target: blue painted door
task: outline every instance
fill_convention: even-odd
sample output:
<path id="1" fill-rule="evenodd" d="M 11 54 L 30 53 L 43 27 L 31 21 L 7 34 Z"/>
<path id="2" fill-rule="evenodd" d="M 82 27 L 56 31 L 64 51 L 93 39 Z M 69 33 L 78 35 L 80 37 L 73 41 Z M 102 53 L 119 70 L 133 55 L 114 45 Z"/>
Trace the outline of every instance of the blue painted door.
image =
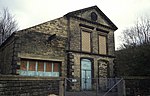
<path id="1" fill-rule="evenodd" d="M 82 90 L 91 90 L 91 84 L 92 82 L 91 73 L 92 75 L 91 70 L 91 61 L 87 59 L 82 59 L 81 62 L 81 86 Z"/>

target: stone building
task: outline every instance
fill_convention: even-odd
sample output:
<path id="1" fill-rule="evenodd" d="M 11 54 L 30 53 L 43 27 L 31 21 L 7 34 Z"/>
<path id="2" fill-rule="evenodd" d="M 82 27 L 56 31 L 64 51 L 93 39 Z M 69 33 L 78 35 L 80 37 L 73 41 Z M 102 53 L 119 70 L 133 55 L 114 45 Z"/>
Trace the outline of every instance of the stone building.
<path id="1" fill-rule="evenodd" d="M 118 29 L 109 18 L 96 6 L 92 6 L 87 8 L 71 12 L 57 19 L 46 22 L 26 29 L 15 32 L 0 46 L 0 62 L 1 74 L 10 74 L 28 76 L 40 76 L 59 77 L 76 78 L 80 78 L 79 82 L 82 89 L 91 89 L 92 83 L 92 78 L 107 77 L 113 77 L 113 67 L 114 63 L 113 62 L 115 58 L 114 53 L 115 48 L 114 39 L 114 31 Z M 85 78 L 88 78 L 85 88 Z"/>

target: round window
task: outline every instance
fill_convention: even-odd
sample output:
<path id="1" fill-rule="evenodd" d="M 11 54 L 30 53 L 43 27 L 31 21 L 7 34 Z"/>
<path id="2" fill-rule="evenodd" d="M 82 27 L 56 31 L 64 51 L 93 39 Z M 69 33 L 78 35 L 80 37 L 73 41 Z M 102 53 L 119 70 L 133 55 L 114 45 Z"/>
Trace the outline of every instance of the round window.
<path id="1" fill-rule="evenodd" d="M 92 12 L 91 15 L 91 20 L 96 21 L 97 19 L 97 14 L 94 12 Z"/>

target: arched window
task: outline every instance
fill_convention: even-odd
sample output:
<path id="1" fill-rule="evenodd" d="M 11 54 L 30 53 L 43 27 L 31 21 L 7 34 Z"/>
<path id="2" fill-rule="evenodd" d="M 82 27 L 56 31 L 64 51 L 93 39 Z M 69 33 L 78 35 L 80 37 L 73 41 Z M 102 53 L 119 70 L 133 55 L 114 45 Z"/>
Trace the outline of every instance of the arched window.
<path id="1" fill-rule="evenodd" d="M 91 87 L 92 83 L 91 85 L 92 81 L 92 64 L 91 60 L 87 59 L 81 59 L 81 86 L 82 90 L 91 90 Z"/>

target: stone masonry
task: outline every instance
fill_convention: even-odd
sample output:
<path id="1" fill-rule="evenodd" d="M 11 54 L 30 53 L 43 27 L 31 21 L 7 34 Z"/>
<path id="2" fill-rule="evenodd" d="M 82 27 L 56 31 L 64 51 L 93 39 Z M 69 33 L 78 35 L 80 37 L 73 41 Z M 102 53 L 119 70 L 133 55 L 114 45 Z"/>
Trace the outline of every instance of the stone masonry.
<path id="1" fill-rule="evenodd" d="M 66 69 L 63 66 L 67 66 L 63 63 L 65 63 L 65 52 L 67 36 L 65 35 L 67 34 L 66 29 L 67 31 L 66 25 L 66 21 L 64 18 L 60 18 L 55 20 L 41 24 L 37 26 L 36 26 L 14 33 L 14 35 L 9 38 L 1 47 L 1 54 L 7 54 L 5 55 L 1 55 L 2 69 L 2 74 L 18 74 L 17 72 L 19 71 L 20 61 L 21 58 L 37 59 L 44 60 L 61 61 L 62 63 L 62 73 L 63 75 L 66 73 L 63 73 Z M 56 34 L 56 38 L 54 40 L 48 41 L 48 37 L 54 34 L 55 34 Z M 12 58 L 13 56 L 16 60 L 17 61 L 12 60 L 11 56 Z M 11 58 L 6 60 L 5 59 L 5 58 Z M 14 65 L 11 63 L 14 62 Z M 15 52 L 15 56 L 14 54 L 13 52 Z M 15 72 L 12 71 L 15 70 Z M 9 43 L 9 47 L 8 45 Z M 13 50 L 14 49 L 16 50 Z M 13 55 L 10 55 L 11 54 Z"/>
<path id="2" fill-rule="evenodd" d="M 83 58 L 91 61 L 91 78 L 108 77 L 112 77 L 114 76 L 113 72 L 113 68 L 115 56 L 114 55 L 115 48 L 114 37 L 114 31 L 118 29 L 105 14 L 96 6 L 91 7 L 71 12 L 67 14 L 60 18 L 43 23 L 14 33 L 0 46 L 0 61 L 1 73 L 4 74 L 12 74 L 19 75 L 20 67 L 21 63 L 21 59 L 46 60 L 44 61 L 57 61 L 61 62 L 61 77 L 74 78 L 80 78 L 82 77 L 81 66 L 81 62 Z M 85 30 L 91 34 L 90 36 L 91 50 L 90 52 L 86 52 L 82 50 L 82 30 Z M 106 38 L 106 54 L 100 54 L 99 45 L 99 35 L 107 37 Z M 78 80 L 78 85 L 80 85 L 80 86 L 72 86 L 69 88 L 76 88 L 80 90 L 81 84 L 81 79 Z M 94 83 L 92 80 L 92 84 L 94 85 Z M 49 37 L 53 37 L 52 39 Z"/>
<path id="3" fill-rule="evenodd" d="M 61 96 L 60 92 L 59 94 L 60 88 L 59 83 L 60 85 L 61 79 L 59 78 L 47 78 L 49 77 L 45 78 L 31 77 L 14 76 L 0 76 L 0 96 L 49 96 L 47 95 L 53 94 Z"/>

